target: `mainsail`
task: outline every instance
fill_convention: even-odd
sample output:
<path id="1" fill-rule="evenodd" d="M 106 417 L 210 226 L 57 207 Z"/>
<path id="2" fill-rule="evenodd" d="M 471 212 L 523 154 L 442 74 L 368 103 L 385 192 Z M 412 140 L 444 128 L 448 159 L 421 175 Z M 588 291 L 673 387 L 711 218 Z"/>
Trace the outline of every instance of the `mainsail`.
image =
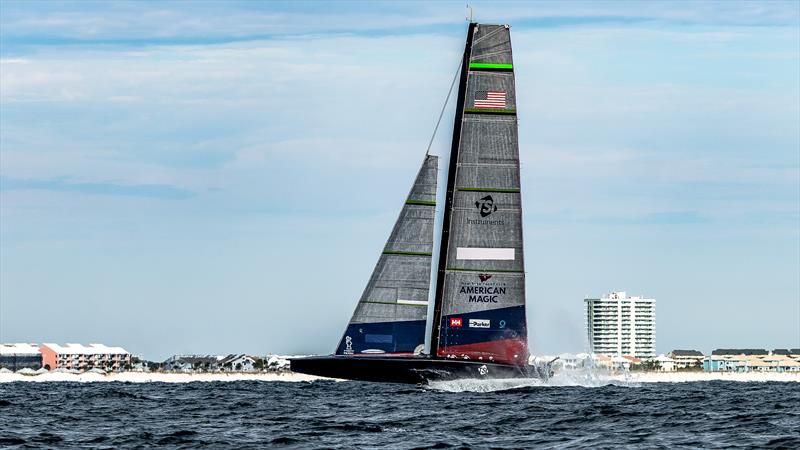
<path id="1" fill-rule="evenodd" d="M 437 357 L 480 360 L 511 364 L 525 364 L 528 356 L 526 319 L 519 160 L 515 88 L 509 27 L 505 25 L 480 25 L 472 23 L 469 29 L 462 68 L 449 169 L 434 311 L 431 353 Z"/>
<path id="2" fill-rule="evenodd" d="M 438 157 L 427 155 L 375 268 L 336 351 L 336 355 L 373 354 L 411 354 L 421 352 L 424 347 L 432 255 Z"/>

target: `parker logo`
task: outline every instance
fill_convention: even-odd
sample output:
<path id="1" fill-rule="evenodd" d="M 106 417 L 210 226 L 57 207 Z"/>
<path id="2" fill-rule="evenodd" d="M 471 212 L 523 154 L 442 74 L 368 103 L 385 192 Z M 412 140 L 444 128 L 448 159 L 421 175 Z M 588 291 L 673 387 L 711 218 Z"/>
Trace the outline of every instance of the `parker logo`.
<path id="1" fill-rule="evenodd" d="M 486 319 L 470 319 L 468 323 L 470 328 L 490 328 L 491 325 L 490 320 Z"/>
<path id="2" fill-rule="evenodd" d="M 492 278 L 492 275 L 489 274 L 485 274 L 481 273 L 483 274 L 478 274 L 478 276 L 481 282 L 484 282 Z"/>
<path id="3" fill-rule="evenodd" d="M 462 327 L 462 318 L 450 318 L 450 327 L 458 327 L 458 328 Z"/>
<path id="4" fill-rule="evenodd" d="M 498 209 L 493 200 L 492 195 L 488 195 L 475 202 L 475 204 L 479 211 L 481 217 L 487 217 Z"/>

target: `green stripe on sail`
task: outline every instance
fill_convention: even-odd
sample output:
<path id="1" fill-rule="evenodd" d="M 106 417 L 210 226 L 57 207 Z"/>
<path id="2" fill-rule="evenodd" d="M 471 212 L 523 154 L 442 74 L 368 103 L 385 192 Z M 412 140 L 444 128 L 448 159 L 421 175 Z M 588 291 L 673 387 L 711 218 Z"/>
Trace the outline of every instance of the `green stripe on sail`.
<path id="1" fill-rule="evenodd" d="M 484 114 L 507 115 L 516 115 L 516 109 L 502 109 L 480 108 L 465 108 L 464 112 L 468 114 Z"/>
<path id="2" fill-rule="evenodd" d="M 434 201 L 416 200 L 410 199 L 405 202 L 405 203 L 411 205 L 436 206 L 436 202 Z"/>
<path id="3" fill-rule="evenodd" d="M 428 252 L 420 252 L 400 251 L 386 250 L 382 252 L 384 253 L 382 254 L 394 255 L 400 255 L 421 256 L 432 256 L 432 253 Z"/>
<path id="4" fill-rule="evenodd" d="M 361 303 L 376 304 L 382 304 L 400 306 L 422 307 L 427 308 L 428 306 L 427 304 L 423 305 L 411 304 L 403 303 L 391 302 L 379 301 L 366 300 L 359 302 Z"/>
<path id="5" fill-rule="evenodd" d="M 508 273 L 525 273 L 521 270 L 499 269 L 477 269 L 455 268 L 448 268 L 445 270 L 452 271 L 480 272 L 482 273 L 485 272 Z"/>
<path id="6" fill-rule="evenodd" d="M 470 63 L 469 66 L 470 69 L 484 69 L 505 70 L 513 70 L 513 64 L 488 63 Z"/>
<path id="7" fill-rule="evenodd" d="M 504 188 L 482 188 L 462 187 L 458 187 L 457 190 L 467 192 L 484 192 L 507 193 L 520 193 L 520 189 L 518 188 L 502 189 Z"/>

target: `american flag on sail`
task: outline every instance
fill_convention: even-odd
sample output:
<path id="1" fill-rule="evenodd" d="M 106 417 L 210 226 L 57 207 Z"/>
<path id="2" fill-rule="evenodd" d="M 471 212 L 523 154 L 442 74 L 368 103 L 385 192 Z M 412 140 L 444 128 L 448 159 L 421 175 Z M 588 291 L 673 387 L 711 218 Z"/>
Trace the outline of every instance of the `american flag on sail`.
<path id="1" fill-rule="evenodd" d="M 476 91 L 474 103 L 474 108 L 506 108 L 506 92 L 502 91 Z"/>

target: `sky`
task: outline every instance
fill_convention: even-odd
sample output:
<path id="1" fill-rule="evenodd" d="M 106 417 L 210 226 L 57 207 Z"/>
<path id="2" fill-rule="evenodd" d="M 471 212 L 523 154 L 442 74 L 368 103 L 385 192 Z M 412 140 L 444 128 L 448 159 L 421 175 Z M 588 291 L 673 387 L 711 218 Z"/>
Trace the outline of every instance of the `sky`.
<path id="1" fill-rule="evenodd" d="M 460 58 L 467 27 L 464 2 L 1 2 L 0 7 L 0 342 L 101 342 L 158 360 L 180 353 L 323 354 L 333 351 L 372 270 L 421 161 Z M 657 300 L 657 350 L 800 347 L 800 7 L 797 2 L 471 2 L 477 22 L 512 24 L 521 156 L 529 336 L 533 354 L 585 351 L 583 299 L 619 290 Z M 451 104 L 430 152 L 448 152 L 453 112 Z"/>

